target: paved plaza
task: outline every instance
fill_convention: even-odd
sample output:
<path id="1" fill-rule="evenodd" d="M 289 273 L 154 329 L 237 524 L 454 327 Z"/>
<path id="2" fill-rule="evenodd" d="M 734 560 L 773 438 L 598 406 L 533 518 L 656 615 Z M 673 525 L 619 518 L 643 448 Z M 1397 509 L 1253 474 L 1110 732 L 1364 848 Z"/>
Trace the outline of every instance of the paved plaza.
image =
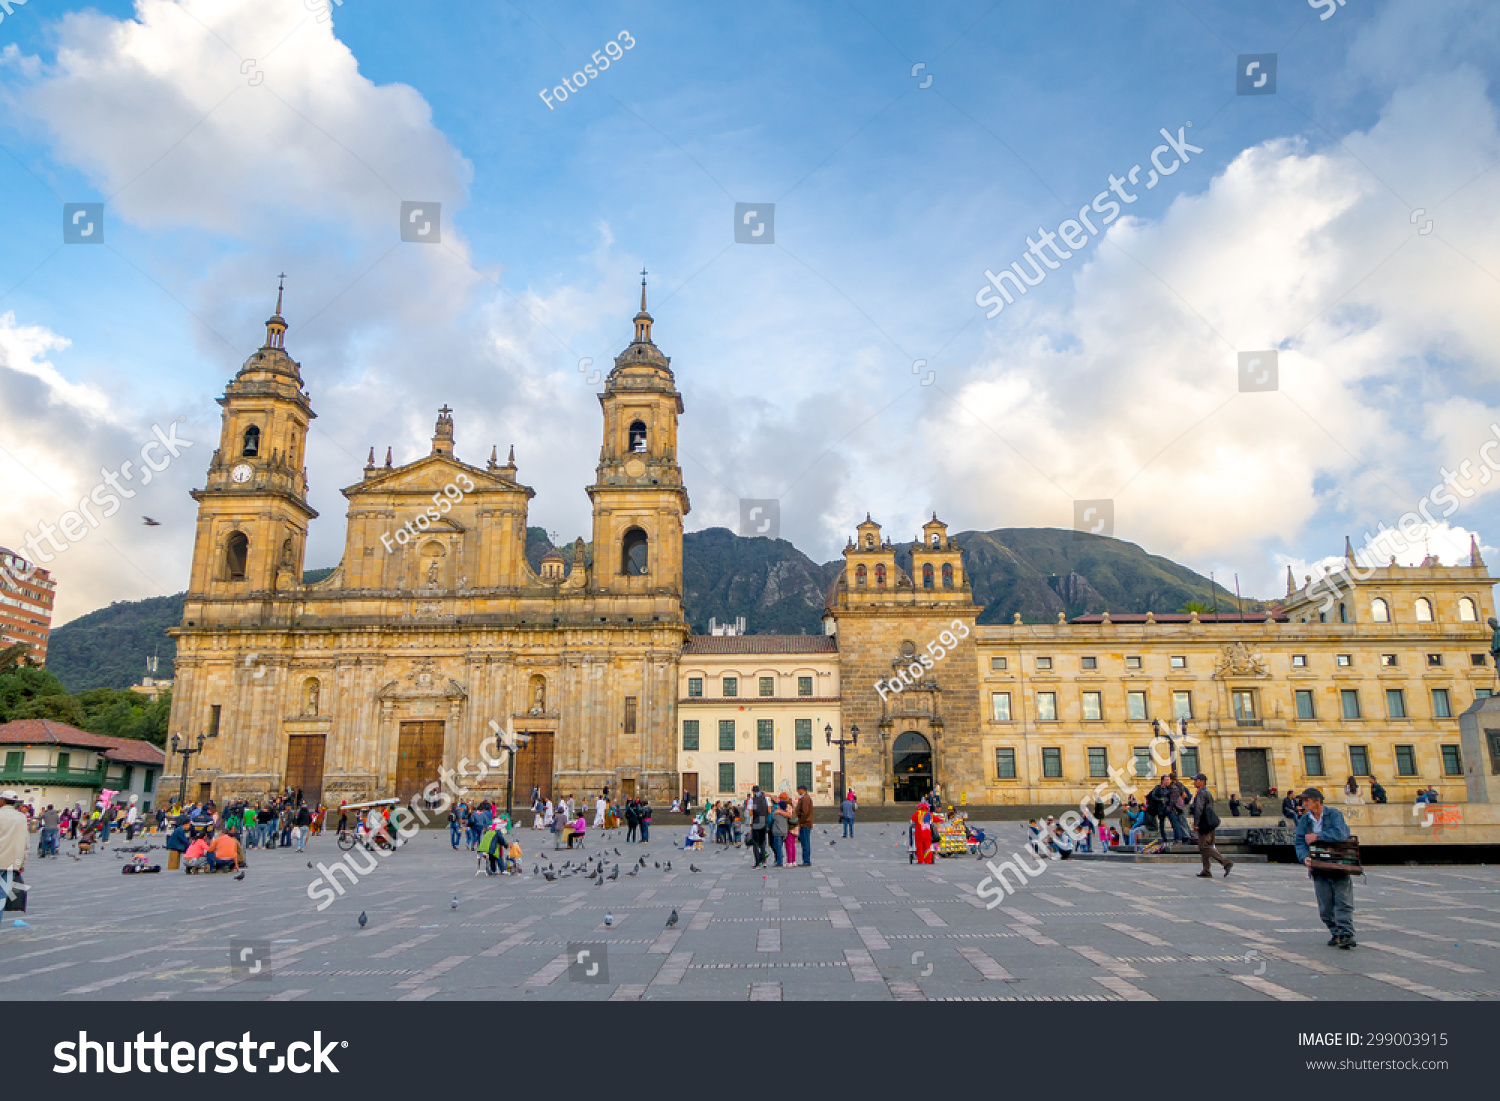
<path id="1" fill-rule="evenodd" d="M 251 853 L 247 876 L 122 875 L 113 842 L 102 855 L 29 862 L 30 926 L 0 928 L 0 990 L 8 999 L 165 999 L 306 1000 L 583 999 L 1117 1001 L 1144 1000 L 1475 1000 L 1500 998 L 1500 871 L 1482 866 L 1374 868 L 1356 887 L 1357 950 L 1330 950 L 1305 873 L 1295 866 L 1243 862 L 1226 878 L 1196 879 L 1197 865 L 1055 862 L 992 911 L 975 895 L 985 866 L 972 858 L 950 858 L 930 867 L 908 865 L 900 826 L 873 823 L 838 844 L 836 827 L 816 828 L 813 868 L 754 871 L 744 850 L 674 851 L 665 835 L 646 845 L 590 841 L 589 852 L 620 850 L 621 878 L 596 886 L 579 875 L 548 882 L 530 869 L 580 856 L 553 852 L 543 836 L 523 829 L 525 877 L 475 877 L 475 855 L 451 849 L 446 832 L 425 831 L 320 913 L 306 891 L 318 865 L 341 857 L 332 835 L 312 839 L 306 856 L 287 849 Z M 1008 824 L 1001 834 L 1003 858 L 1022 833 Z M 643 854 L 648 864 L 634 878 L 626 873 Z M 230 969 L 231 937 L 244 961 Z"/>

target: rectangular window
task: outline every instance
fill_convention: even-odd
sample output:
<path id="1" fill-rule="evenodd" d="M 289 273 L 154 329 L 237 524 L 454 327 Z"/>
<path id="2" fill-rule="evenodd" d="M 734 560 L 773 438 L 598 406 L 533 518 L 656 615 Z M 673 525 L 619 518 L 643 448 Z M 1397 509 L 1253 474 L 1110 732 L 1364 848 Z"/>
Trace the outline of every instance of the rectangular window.
<path id="1" fill-rule="evenodd" d="M 1086 670 L 1097 670 L 1097 659 L 1093 656 L 1084 656 L 1080 658 L 1081 664 L 1081 669 Z"/>
<path id="2" fill-rule="evenodd" d="M 759 678 L 758 688 L 760 697 L 774 697 L 775 693 L 775 678 L 763 676 Z"/>
<path id="3" fill-rule="evenodd" d="M 1427 656 L 1427 665 L 1430 667 L 1441 667 L 1443 664 L 1443 655 L 1440 653 L 1429 653 Z"/>
<path id="4" fill-rule="evenodd" d="M 1304 770 L 1305 775 L 1309 777 L 1320 777 L 1325 776 L 1322 751 L 1320 746 L 1303 746 Z"/>
<path id="5" fill-rule="evenodd" d="M 773 793 L 775 789 L 774 762 L 758 762 L 758 784 L 765 793 Z"/>
<path id="6" fill-rule="evenodd" d="M 1257 718 L 1255 694 L 1254 690 L 1235 690 L 1231 693 L 1233 707 L 1236 720 L 1242 722 L 1253 721 Z"/>
<path id="7" fill-rule="evenodd" d="M 1352 775 L 1361 777 L 1369 775 L 1369 768 L 1368 749 L 1364 746 L 1349 746 L 1350 771 Z"/>
<path id="8" fill-rule="evenodd" d="M 724 677 L 722 680 L 722 696 L 726 698 L 738 696 L 738 677 Z"/>
<path id="9" fill-rule="evenodd" d="M 623 728 L 625 734 L 634 734 L 636 730 L 637 708 L 637 697 L 624 697 L 624 707 Z"/>
<path id="10" fill-rule="evenodd" d="M 220 731 L 221 713 L 222 710 L 221 705 L 212 705 L 210 709 L 209 728 L 207 734 L 210 738 L 218 736 Z"/>
<path id="11" fill-rule="evenodd" d="M 1482 653 L 1470 654 L 1471 666 L 1482 667 L 1486 665 L 1488 660 L 1486 655 Z"/>
<path id="12" fill-rule="evenodd" d="M 1387 668 L 1396 667 L 1398 663 L 1398 656 L 1393 653 L 1385 653 L 1380 655 L 1380 665 Z"/>
<path id="13" fill-rule="evenodd" d="M 774 750 L 774 719 L 758 719 L 756 723 L 757 733 L 757 749 L 767 751 Z"/>
<path id="14" fill-rule="evenodd" d="M 1358 694 L 1357 690 L 1349 689 L 1340 690 L 1342 717 L 1347 720 L 1356 720 L 1361 718 Z"/>
<path id="15" fill-rule="evenodd" d="M 1185 718 L 1190 720 L 1193 718 L 1192 711 L 1191 691 L 1173 691 L 1173 721 Z"/>
<path id="16" fill-rule="evenodd" d="M 1195 747 L 1180 749 L 1179 759 L 1180 777 L 1191 777 L 1200 771 L 1199 762 L 1199 750 Z"/>
<path id="17" fill-rule="evenodd" d="M 24 758 L 24 751 L 7 751 L 5 759 L 5 772 L 19 774 L 23 768 Z"/>
<path id="18" fill-rule="evenodd" d="M 1043 778 L 1063 778 L 1062 764 L 1061 749 L 1056 747 L 1044 747 L 1042 751 Z"/>
<path id="19" fill-rule="evenodd" d="M 1293 654 L 1291 663 L 1293 668 L 1303 668 L 1307 667 L 1307 659 L 1306 655 L 1298 654 Z"/>
<path id="20" fill-rule="evenodd" d="M 1433 711 L 1435 718 L 1451 718 L 1452 714 L 1450 694 L 1448 689 L 1436 688 L 1431 691 Z"/>
<path id="21" fill-rule="evenodd" d="M 1151 777 L 1154 773 L 1154 763 L 1151 757 L 1150 748 L 1145 746 L 1136 746 L 1133 750 L 1135 777 Z"/>
<path id="22" fill-rule="evenodd" d="M 1170 668 L 1176 670 L 1186 669 L 1186 657 L 1182 655 L 1170 656 Z"/>
<path id="23" fill-rule="evenodd" d="M 1082 693 L 1083 717 L 1084 721 L 1097 721 L 1102 720 L 1102 696 L 1100 692 L 1090 691 Z"/>
<path id="24" fill-rule="evenodd" d="M 144 793 L 152 793 L 155 776 L 154 770 L 148 768 L 144 772 L 143 785 L 142 789 Z"/>
<path id="25" fill-rule="evenodd" d="M 798 751 L 810 751 L 812 747 L 812 720 L 808 718 L 794 719 L 794 749 Z"/>
<path id="26" fill-rule="evenodd" d="M 1403 719 L 1407 717 L 1405 705 L 1404 690 L 1400 689 L 1387 689 L 1385 693 L 1388 717 L 1392 719 Z"/>
<path id="27" fill-rule="evenodd" d="M 1056 692 L 1039 692 L 1037 696 L 1038 716 L 1039 721 L 1057 721 Z"/>
<path id="28" fill-rule="evenodd" d="M 690 677 L 688 680 L 688 696 L 698 698 L 703 696 L 703 678 L 699 677 Z"/>
<path id="29" fill-rule="evenodd" d="M 812 787 L 813 766 L 811 761 L 802 761 L 795 764 L 797 785 L 811 792 Z"/>
<path id="30" fill-rule="evenodd" d="M 1395 750 L 1396 766 L 1398 775 L 1404 777 L 1415 777 L 1417 773 L 1416 761 L 1414 747 L 1410 745 L 1396 745 Z"/>
<path id="31" fill-rule="evenodd" d="M 60 772 L 67 772 L 70 768 L 71 755 L 67 752 L 59 752 L 57 762 L 57 770 Z"/>
<path id="32" fill-rule="evenodd" d="M 990 660 L 990 667 L 991 671 L 1006 671 L 1008 667 L 1008 661 L 1006 657 L 992 657 Z"/>
<path id="33" fill-rule="evenodd" d="M 992 722 L 1011 722 L 1010 694 L 1006 692 L 992 692 L 991 698 Z"/>
<path id="34" fill-rule="evenodd" d="M 700 747 L 700 720 L 683 720 L 683 751 L 698 751 Z"/>
<path id="35" fill-rule="evenodd" d="M 1143 691 L 1129 691 L 1127 695 L 1127 711 L 1128 719 L 1134 721 L 1144 721 L 1148 718 L 1147 701 L 1147 694 Z"/>
<path id="36" fill-rule="evenodd" d="M 1089 747 L 1088 753 L 1089 778 L 1096 778 L 1107 777 L 1109 773 L 1107 747 Z"/>
<path id="37" fill-rule="evenodd" d="M 799 697 L 811 697 L 813 694 L 813 678 L 810 676 L 799 676 L 797 679 L 797 693 Z"/>
<path id="38" fill-rule="evenodd" d="M 1441 747 L 1444 776 L 1462 776 L 1463 772 L 1460 745 L 1448 744 Z"/>
<path id="39" fill-rule="evenodd" d="M 123 771 L 121 785 L 123 791 L 129 791 L 133 780 L 134 770 L 134 765 L 125 765 Z"/>
<path id="40" fill-rule="evenodd" d="M 1348 654 L 1338 654 L 1336 657 L 1336 666 L 1340 668 L 1347 668 L 1352 667 L 1352 657 Z"/>
<path id="41" fill-rule="evenodd" d="M 1316 718 L 1314 696 L 1313 690 L 1295 690 L 1296 715 L 1298 719 L 1310 720 Z"/>
<path id="42" fill-rule="evenodd" d="M 1052 657 L 1036 657 L 1036 667 L 1038 671 L 1048 671 L 1052 670 Z"/>
<path id="43" fill-rule="evenodd" d="M 721 762 L 718 767 L 718 792 L 731 794 L 735 792 L 735 762 Z"/>
<path id="44" fill-rule="evenodd" d="M 735 720 L 719 720 L 719 750 L 724 751 L 733 751 L 736 747 L 736 727 Z"/>
<path id="45" fill-rule="evenodd" d="M 998 779 L 1016 779 L 1015 758 L 1015 750 L 1010 747 L 997 747 L 995 751 L 996 773 Z"/>
<path id="46" fill-rule="evenodd" d="M 1142 657 L 1135 655 L 1130 655 L 1125 657 L 1125 667 L 1128 669 L 1134 669 L 1138 670 L 1142 668 Z"/>

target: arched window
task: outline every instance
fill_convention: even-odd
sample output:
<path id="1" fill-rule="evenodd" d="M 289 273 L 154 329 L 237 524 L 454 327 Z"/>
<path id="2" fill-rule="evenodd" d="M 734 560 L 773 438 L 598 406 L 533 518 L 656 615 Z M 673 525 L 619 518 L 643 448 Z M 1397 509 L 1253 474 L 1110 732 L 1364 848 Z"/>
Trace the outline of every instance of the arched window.
<path id="1" fill-rule="evenodd" d="M 929 589 L 934 588 L 934 573 L 932 565 L 929 563 L 922 566 L 922 579 L 923 587 Z"/>
<path id="2" fill-rule="evenodd" d="M 874 534 L 866 534 L 866 545 L 867 549 L 873 549 L 875 545 Z"/>
<path id="3" fill-rule="evenodd" d="M 1382 598 L 1377 598 L 1372 599 L 1371 606 L 1371 615 L 1374 622 L 1381 623 L 1390 622 L 1390 612 L 1388 603 Z"/>
<path id="4" fill-rule="evenodd" d="M 1470 597 L 1462 597 L 1459 602 L 1459 619 L 1463 622 L 1477 622 L 1478 618 L 1475 602 Z"/>
<path id="5" fill-rule="evenodd" d="M 242 446 L 242 457 L 254 457 L 258 455 L 260 438 L 260 429 L 256 425 L 251 425 L 245 430 Z"/>
<path id="6" fill-rule="evenodd" d="M 1432 603 L 1426 598 L 1418 598 L 1414 604 L 1415 617 L 1418 622 L 1432 622 L 1434 618 Z"/>
<path id="7" fill-rule="evenodd" d="M 227 579 L 231 581 L 244 581 L 246 576 L 249 540 L 243 532 L 235 531 L 228 537 L 225 547 L 225 567 Z"/>
<path id="8" fill-rule="evenodd" d="M 856 567 L 855 578 L 855 583 L 857 588 L 863 588 L 867 586 L 867 569 L 865 565 L 861 564 Z"/>
<path id="9" fill-rule="evenodd" d="M 933 533 L 931 537 L 931 546 L 935 548 L 940 548 L 940 535 L 937 533 Z"/>
<path id="10" fill-rule="evenodd" d="M 642 421 L 636 420 L 630 426 L 628 435 L 629 443 L 629 450 L 634 453 L 645 453 L 648 449 L 646 424 Z"/>
<path id="11" fill-rule="evenodd" d="M 886 584 L 886 572 L 884 564 L 877 564 L 875 568 L 875 583 L 877 587 L 884 587 Z"/>
<path id="12" fill-rule="evenodd" d="M 648 572 L 648 540 L 646 534 L 639 527 L 632 527 L 626 532 L 622 541 L 621 573 L 628 576 L 645 576 Z"/>
<path id="13" fill-rule="evenodd" d="M 952 589 L 954 584 L 954 577 L 952 563 L 945 563 L 942 567 L 942 584 L 944 589 Z"/>

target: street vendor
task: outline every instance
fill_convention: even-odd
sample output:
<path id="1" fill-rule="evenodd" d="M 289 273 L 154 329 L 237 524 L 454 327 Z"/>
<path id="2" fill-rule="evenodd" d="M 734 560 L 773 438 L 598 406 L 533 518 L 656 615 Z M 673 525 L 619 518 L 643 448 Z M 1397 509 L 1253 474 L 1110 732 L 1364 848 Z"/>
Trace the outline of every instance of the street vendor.
<path id="1" fill-rule="evenodd" d="M 1297 856 L 1308 868 L 1314 886 L 1320 917 L 1332 935 L 1327 946 L 1348 950 L 1356 947 L 1353 919 L 1353 886 L 1348 873 L 1313 867 L 1314 861 L 1309 847 L 1315 843 L 1348 841 L 1351 835 L 1345 819 L 1337 808 L 1324 805 L 1322 791 L 1309 786 L 1302 794 L 1303 812 L 1295 830 L 1295 847 Z"/>

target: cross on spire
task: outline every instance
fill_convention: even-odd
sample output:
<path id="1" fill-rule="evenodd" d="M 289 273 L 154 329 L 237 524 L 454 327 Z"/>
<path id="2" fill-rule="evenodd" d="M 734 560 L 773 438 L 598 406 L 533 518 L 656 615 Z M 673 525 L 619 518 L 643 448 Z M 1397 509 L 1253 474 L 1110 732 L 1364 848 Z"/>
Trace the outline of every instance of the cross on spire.
<path id="1" fill-rule="evenodd" d="M 641 312 L 643 313 L 647 311 L 646 298 L 646 279 L 647 271 L 644 265 L 641 271 L 642 281 Z"/>
<path id="2" fill-rule="evenodd" d="M 279 274 L 278 279 L 278 296 L 275 314 L 281 316 L 282 307 L 284 283 L 287 274 L 284 272 Z"/>

